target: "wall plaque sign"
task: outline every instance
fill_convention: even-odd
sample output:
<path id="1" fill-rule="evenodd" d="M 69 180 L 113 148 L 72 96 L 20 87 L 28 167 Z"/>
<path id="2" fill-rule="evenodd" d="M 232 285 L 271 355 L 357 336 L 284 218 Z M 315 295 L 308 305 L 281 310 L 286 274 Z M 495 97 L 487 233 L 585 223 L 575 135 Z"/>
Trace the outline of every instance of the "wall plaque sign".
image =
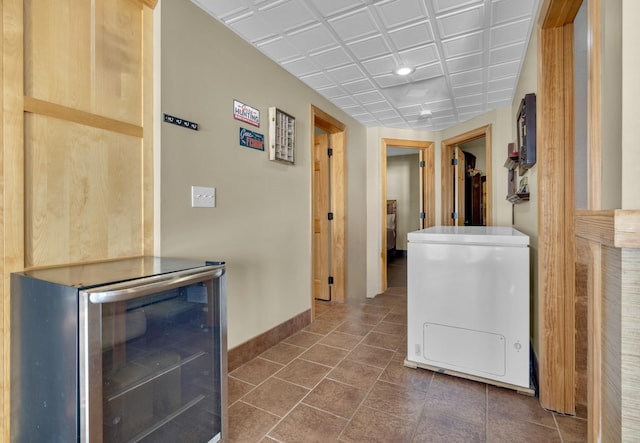
<path id="1" fill-rule="evenodd" d="M 240 145 L 258 150 L 264 151 L 264 135 L 255 132 L 245 128 L 241 127 L 239 131 L 239 139 Z"/>
<path id="2" fill-rule="evenodd" d="M 233 110 L 235 119 L 248 123 L 257 127 L 261 126 L 260 125 L 260 111 L 257 109 L 243 103 L 237 100 L 234 100 Z"/>

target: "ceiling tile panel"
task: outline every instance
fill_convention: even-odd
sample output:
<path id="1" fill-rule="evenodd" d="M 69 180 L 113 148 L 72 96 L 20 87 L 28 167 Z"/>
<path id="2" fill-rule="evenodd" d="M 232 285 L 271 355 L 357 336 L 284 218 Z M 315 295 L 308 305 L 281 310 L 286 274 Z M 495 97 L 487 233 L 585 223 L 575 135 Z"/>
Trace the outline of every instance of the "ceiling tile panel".
<path id="1" fill-rule="evenodd" d="M 319 24 L 317 24 L 296 31 L 288 34 L 288 37 L 293 45 L 299 48 L 301 51 L 309 53 L 330 47 L 336 46 L 339 44 L 336 40 L 326 28 Z"/>
<path id="2" fill-rule="evenodd" d="M 325 97 L 329 99 L 337 98 L 339 97 L 343 97 L 348 94 L 345 93 L 345 90 L 338 86 L 329 86 L 331 87 L 324 88 L 320 88 L 316 91 L 318 92 Z"/>
<path id="3" fill-rule="evenodd" d="M 384 25 L 388 28 L 392 28 L 427 18 L 426 12 L 423 1 L 417 0 L 394 0 L 381 5 L 376 8 Z"/>
<path id="4" fill-rule="evenodd" d="M 455 12 L 447 15 L 439 16 L 436 22 L 441 38 L 446 39 L 459 35 L 477 31 L 483 29 L 484 21 L 484 8 L 481 4 L 480 6 Z"/>
<path id="5" fill-rule="evenodd" d="M 444 54 L 447 59 L 481 52 L 483 48 L 483 32 L 481 31 L 471 34 L 465 35 L 442 42 L 443 46 Z"/>
<path id="6" fill-rule="evenodd" d="M 334 15 L 340 13 L 351 10 L 355 8 L 360 7 L 364 4 L 364 0 L 307 0 L 307 2 L 315 7 L 320 12 L 322 16 L 329 17 Z"/>
<path id="7" fill-rule="evenodd" d="M 377 90 L 372 90 L 372 91 L 356 94 L 353 97 L 359 102 L 364 104 L 386 100 L 384 96 Z"/>
<path id="8" fill-rule="evenodd" d="M 490 51 L 489 64 L 497 64 L 506 62 L 519 60 L 521 57 L 523 52 L 526 50 L 524 41 L 515 45 L 503 46 L 499 48 Z"/>
<path id="9" fill-rule="evenodd" d="M 475 5 L 482 3 L 483 0 L 432 0 L 431 2 L 433 5 L 436 14 L 440 14 L 451 10 L 463 7 Z"/>
<path id="10" fill-rule="evenodd" d="M 369 75 L 374 76 L 385 74 L 391 74 L 396 67 L 397 67 L 397 63 L 395 59 L 391 54 L 386 56 L 377 58 L 377 59 L 368 60 L 361 63 L 363 67 Z"/>
<path id="11" fill-rule="evenodd" d="M 191 0 L 196 4 L 213 16 L 220 18 L 223 22 L 226 16 L 247 12 L 247 7 L 241 3 L 243 2 L 230 2 L 226 0 Z"/>
<path id="12" fill-rule="evenodd" d="M 334 69 L 328 70 L 327 73 L 330 77 L 336 80 L 338 84 L 343 84 L 345 83 L 363 79 L 364 75 L 360 69 L 355 65 L 351 64 L 351 65 L 341 67 Z"/>
<path id="13" fill-rule="evenodd" d="M 278 63 L 282 63 L 288 60 L 301 57 L 302 55 L 289 41 L 284 39 L 281 37 L 277 37 L 277 38 L 265 41 L 259 44 L 258 48 L 269 57 Z"/>
<path id="14" fill-rule="evenodd" d="M 346 107 L 353 106 L 357 105 L 358 104 L 355 99 L 351 96 L 346 96 L 342 97 L 334 98 L 332 101 L 335 105 L 342 109 Z"/>
<path id="15" fill-rule="evenodd" d="M 392 106 L 385 100 L 381 101 L 368 103 L 365 106 L 367 110 L 377 116 L 379 112 L 385 111 L 389 111 L 393 110 Z M 393 111 L 395 117 L 396 115 L 397 117 L 397 112 Z"/>
<path id="16" fill-rule="evenodd" d="M 487 84 L 487 90 L 490 92 L 502 90 L 507 89 L 513 90 L 515 88 L 517 80 L 517 76 L 514 76 L 509 77 L 505 77 L 498 79 L 489 81 Z"/>
<path id="17" fill-rule="evenodd" d="M 508 106 L 518 81 L 519 72 L 540 0 L 191 0 L 197 5 L 333 103 L 365 125 L 441 130 L 498 106 Z M 406 78 L 393 73 L 400 63 L 412 65 L 416 70 Z M 418 118 L 421 109 L 431 109 L 433 118 Z"/>
<path id="18" fill-rule="evenodd" d="M 441 63 L 438 62 L 430 65 L 418 67 L 412 76 L 413 81 L 418 81 L 430 79 L 444 75 L 443 69 Z"/>
<path id="19" fill-rule="evenodd" d="M 359 93 L 372 91 L 376 90 L 375 86 L 367 79 L 359 80 L 352 82 L 343 84 L 342 87 L 346 90 L 352 94 L 357 94 Z"/>
<path id="20" fill-rule="evenodd" d="M 273 28 L 256 14 L 252 13 L 230 23 L 231 28 L 246 40 L 252 43 L 272 37 L 276 35 Z"/>
<path id="21" fill-rule="evenodd" d="M 364 38 L 371 35 L 379 33 L 379 31 L 368 9 L 361 9 L 352 13 L 334 18 L 328 22 L 342 40 L 347 41 Z"/>
<path id="22" fill-rule="evenodd" d="M 518 42 L 525 42 L 529 33 L 529 23 L 525 21 L 520 21 L 493 27 L 491 28 L 490 37 L 490 43 L 492 47 L 497 47 Z"/>
<path id="23" fill-rule="evenodd" d="M 316 66 L 307 58 L 301 58 L 289 61 L 283 63 L 282 66 L 287 70 L 296 76 L 299 77 L 305 76 L 314 73 L 318 70 Z"/>
<path id="24" fill-rule="evenodd" d="M 320 72 L 317 73 L 301 77 L 301 80 L 311 87 L 317 89 L 326 87 L 330 86 L 335 82 L 325 74 Z"/>
<path id="25" fill-rule="evenodd" d="M 489 75 L 489 80 L 495 80 L 500 78 L 507 77 L 517 76 L 520 65 L 519 61 L 510 62 L 496 65 L 490 66 L 488 71 Z"/>
<path id="26" fill-rule="evenodd" d="M 336 47 L 313 54 L 310 55 L 309 58 L 313 63 L 326 69 L 331 69 L 339 66 L 348 64 L 352 61 L 349 55 L 345 51 L 342 47 Z"/>
<path id="27" fill-rule="evenodd" d="M 359 60 L 365 60 L 387 54 L 391 51 L 390 50 L 384 38 L 380 34 L 366 39 L 348 44 L 348 47 L 356 57 Z"/>
<path id="28" fill-rule="evenodd" d="M 395 86 L 402 85 L 409 83 L 406 79 L 393 74 L 389 74 L 387 75 L 377 76 L 373 79 L 376 84 L 382 89 Z"/>
<path id="29" fill-rule="evenodd" d="M 472 55 L 449 59 L 446 62 L 447 68 L 449 73 L 453 73 L 475 69 L 480 69 L 483 65 L 483 58 L 484 58 L 482 53 L 477 53 Z"/>
<path id="30" fill-rule="evenodd" d="M 432 64 L 440 60 L 436 47 L 434 44 L 424 46 L 415 48 L 400 52 L 401 63 L 411 66 L 416 66 Z"/>
<path id="31" fill-rule="evenodd" d="M 510 89 L 505 89 L 505 90 L 489 92 L 487 98 L 489 102 L 511 102 L 513 95 L 513 91 Z"/>
<path id="32" fill-rule="evenodd" d="M 483 77 L 483 70 L 477 69 L 478 70 L 465 71 L 450 75 L 452 87 L 462 86 L 468 84 L 477 84 L 482 83 Z"/>
<path id="33" fill-rule="evenodd" d="M 264 21 L 270 25 L 276 32 L 281 31 L 287 32 L 288 30 L 306 25 L 316 22 L 316 19 L 305 5 L 301 2 L 294 0 L 288 0 L 277 3 L 273 6 L 269 5 L 260 9 L 261 15 Z"/>
<path id="34" fill-rule="evenodd" d="M 519 19 L 525 19 L 535 12 L 536 2 L 535 0 L 494 0 L 492 7 L 491 24 L 495 25 Z"/>
<path id="35" fill-rule="evenodd" d="M 430 21 L 425 21 L 419 23 L 389 31 L 389 36 L 397 50 L 401 50 L 416 46 L 426 42 L 432 42 L 434 39 L 433 32 Z"/>

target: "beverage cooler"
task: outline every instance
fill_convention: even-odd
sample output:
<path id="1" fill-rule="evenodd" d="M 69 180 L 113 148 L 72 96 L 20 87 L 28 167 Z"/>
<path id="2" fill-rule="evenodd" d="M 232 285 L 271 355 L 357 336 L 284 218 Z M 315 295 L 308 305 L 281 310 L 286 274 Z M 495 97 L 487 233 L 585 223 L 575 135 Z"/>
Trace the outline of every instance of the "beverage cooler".
<path id="1" fill-rule="evenodd" d="M 143 257 L 99 263 L 34 270 L 11 274 L 11 442 L 216 442 L 224 437 L 226 430 L 226 278 L 224 262 L 202 262 L 152 257 Z"/>
<path id="2" fill-rule="evenodd" d="M 529 317 L 530 313 L 529 236 L 509 227 L 466 226 L 462 227 L 438 226 L 408 233 L 408 344 L 406 366 L 421 367 L 479 380 L 531 394 L 530 382 Z"/>

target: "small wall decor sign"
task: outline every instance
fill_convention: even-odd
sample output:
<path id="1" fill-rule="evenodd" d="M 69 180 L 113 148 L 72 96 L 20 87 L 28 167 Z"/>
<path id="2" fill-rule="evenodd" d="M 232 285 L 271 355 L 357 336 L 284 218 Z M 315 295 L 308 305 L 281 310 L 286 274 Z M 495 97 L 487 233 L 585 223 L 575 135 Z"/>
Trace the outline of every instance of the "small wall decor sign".
<path id="1" fill-rule="evenodd" d="M 164 122 L 165 122 L 173 124 L 194 130 L 198 131 L 198 124 L 181 118 L 166 114 L 164 114 Z"/>
<path id="2" fill-rule="evenodd" d="M 243 103 L 235 99 L 233 109 L 235 119 L 248 123 L 257 127 L 261 126 L 260 125 L 260 111 L 257 109 Z"/>
<path id="3" fill-rule="evenodd" d="M 254 149 L 264 151 L 264 135 L 241 127 L 239 131 L 239 139 L 240 145 Z"/>

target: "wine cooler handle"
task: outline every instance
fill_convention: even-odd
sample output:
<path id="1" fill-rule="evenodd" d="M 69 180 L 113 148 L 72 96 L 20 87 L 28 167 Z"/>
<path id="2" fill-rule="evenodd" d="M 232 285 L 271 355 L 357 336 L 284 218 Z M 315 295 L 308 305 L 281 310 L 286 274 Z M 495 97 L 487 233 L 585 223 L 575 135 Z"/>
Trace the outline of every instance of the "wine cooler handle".
<path id="1" fill-rule="evenodd" d="M 120 302 L 129 300 L 141 297 L 162 291 L 218 278 L 222 276 L 225 272 L 224 266 L 205 266 L 187 270 L 165 274 L 103 286 L 86 290 L 80 291 L 81 294 L 88 296 L 91 302 L 95 304 L 100 304 Z"/>

